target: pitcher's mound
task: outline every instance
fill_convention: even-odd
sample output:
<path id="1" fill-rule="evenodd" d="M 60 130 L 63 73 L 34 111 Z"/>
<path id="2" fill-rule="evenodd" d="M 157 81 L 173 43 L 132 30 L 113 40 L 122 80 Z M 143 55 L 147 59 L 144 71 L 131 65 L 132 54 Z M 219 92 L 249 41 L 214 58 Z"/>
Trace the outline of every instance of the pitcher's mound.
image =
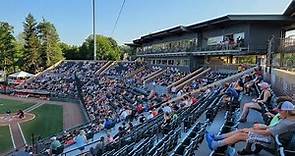
<path id="1" fill-rule="evenodd" d="M 3 126 L 8 125 L 12 123 L 18 123 L 16 122 L 20 123 L 27 122 L 33 120 L 35 117 L 35 115 L 30 113 L 24 113 L 24 117 L 23 118 L 19 118 L 15 113 L 13 113 L 9 115 L 5 114 L 0 114 L 0 126 Z"/>

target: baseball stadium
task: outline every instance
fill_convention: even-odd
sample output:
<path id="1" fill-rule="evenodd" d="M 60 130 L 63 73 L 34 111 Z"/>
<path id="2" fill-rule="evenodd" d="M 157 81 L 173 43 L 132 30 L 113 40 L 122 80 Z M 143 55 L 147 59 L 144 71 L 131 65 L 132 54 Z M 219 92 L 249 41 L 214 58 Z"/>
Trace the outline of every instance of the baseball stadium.
<path id="1" fill-rule="evenodd" d="M 295 12 L 295 0 L 288 1 L 288 5 L 280 13 L 264 14 L 228 14 L 187 25 L 182 24 L 141 35 L 130 41 L 120 45 L 111 37 L 96 34 L 96 28 L 96 3 L 100 4 L 98 0 L 90 0 L 92 8 L 92 32 L 81 46 L 69 45 L 60 41 L 56 26 L 42 16 L 42 20 L 37 21 L 31 13 L 24 19 L 22 35 L 16 36 L 14 27 L 0 18 L 0 155 L 7 156 L 76 156 L 80 155 L 93 156 L 234 156 L 240 155 L 287 156 L 295 156 Z M 118 25 L 125 22 L 119 20 L 132 1 L 123 0 L 112 34 Z M 133 29 L 141 32 L 140 28 Z"/>

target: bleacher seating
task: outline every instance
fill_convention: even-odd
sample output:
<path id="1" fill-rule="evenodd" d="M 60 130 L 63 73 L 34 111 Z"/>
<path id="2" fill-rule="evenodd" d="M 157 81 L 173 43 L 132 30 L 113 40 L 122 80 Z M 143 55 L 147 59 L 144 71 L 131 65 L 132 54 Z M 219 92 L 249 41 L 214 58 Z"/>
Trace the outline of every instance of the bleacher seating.
<path id="1" fill-rule="evenodd" d="M 150 110 L 155 110 L 160 113 L 143 122 L 133 122 L 134 126 L 132 130 L 116 136 L 120 136 L 114 142 L 104 145 L 103 156 L 121 156 L 125 155 L 136 156 L 150 155 L 148 156 L 169 155 L 173 156 L 184 155 L 198 155 L 199 149 L 203 143 L 204 135 L 207 128 L 214 122 L 215 118 L 220 111 L 225 111 L 223 124 L 219 130 L 219 134 L 227 133 L 238 128 L 237 124 L 237 117 L 240 111 L 240 103 L 232 100 L 228 104 L 224 103 L 222 94 L 224 90 L 219 84 L 200 91 L 194 96 L 198 102 L 193 104 L 187 104 L 192 95 L 186 95 L 179 101 L 171 101 L 170 93 L 160 94 L 147 88 L 143 82 L 142 78 L 159 70 L 159 68 L 149 67 L 142 63 L 136 62 L 118 62 L 112 66 L 102 74 L 97 73 L 104 63 L 96 63 L 82 62 L 76 63 L 70 62 L 66 62 L 52 71 L 56 73 L 60 71 L 68 70 L 75 74 L 71 76 L 65 75 L 72 78 L 74 87 L 64 94 L 72 94 L 76 97 L 80 97 L 92 121 L 88 125 L 70 130 L 58 137 L 65 146 L 66 149 L 62 155 L 77 155 L 72 153 L 79 148 L 72 146 L 66 142 L 71 142 L 78 131 L 82 129 L 90 132 L 88 136 L 91 140 L 85 147 L 94 147 L 98 140 L 93 140 L 94 134 L 102 131 L 106 127 L 98 127 L 108 120 L 112 120 L 113 124 L 108 130 L 113 131 L 116 123 L 120 124 L 127 121 L 134 121 L 127 118 L 121 118 L 121 113 L 130 110 L 130 114 L 133 118 L 150 116 Z M 182 73 L 176 69 L 168 68 L 163 70 L 164 74 L 155 79 L 156 85 L 162 86 L 166 86 L 184 77 L 188 73 Z M 204 75 L 193 83 L 198 82 L 198 87 L 205 86 L 214 82 L 225 79 L 237 73 L 208 72 L 208 74 Z M 277 138 L 277 150 L 268 150 L 272 153 L 292 153 L 292 146 L 288 147 L 283 143 L 279 143 L 282 139 Z M 269 121 L 270 117 L 264 114 L 276 107 L 276 103 L 272 102 L 273 105 L 265 106 L 260 111 L 266 124 Z M 166 105 L 172 107 L 172 112 L 169 114 L 171 122 L 165 123 L 165 113 L 162 113 Z M 229 153 L 226 146 L 213 151 L 210 155 L 225 155 Z M 182 88 L 187 93 L 192 91 L 192 84 L 189 84 Z M 33 83 L 42 83 L 42 78 L 37 78 Z M 143 111 L 136 112 L 139 105 L 143 105 Z M 259 94 L 260 90 L 255 83 L 255 93 Z M 287 142 L 294 143 L 294 137 Z M 83 154 L 89 154 L 90 150 L 86 150 Z M 272 96 L 272 101 L 276 100 L 276 96 Z M 61 79 L 59 78 L 54 78 L 53 81 Z M 94 69 L 88 72 L 88 68 Z M 262 149 L 267 149 L 258 145 Z M 48 147 L 48 141 L 46 146 Z"/>

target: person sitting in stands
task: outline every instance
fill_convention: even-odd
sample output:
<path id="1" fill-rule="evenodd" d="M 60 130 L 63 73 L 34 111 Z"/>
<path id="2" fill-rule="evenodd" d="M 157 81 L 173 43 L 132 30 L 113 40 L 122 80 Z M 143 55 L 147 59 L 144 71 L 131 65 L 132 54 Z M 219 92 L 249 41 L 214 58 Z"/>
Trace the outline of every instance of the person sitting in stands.
<path id="1" fill-rule="evenodd" d="M 183 96 L 183 90 L 181 88 L 177 93 L 177 95 L 175 96 L 180 97 L 182 94 Z"/>
<path id="2" fill-rule="evenodd" d="M 244 89 L 244 84 L 242 79 L 240 79 L 235 83 L 234 87 L 238 94 L 240 95 L 240 94 Z"/>
<path id="3" fill-rule="evenodd" d="M 292 98 L 291 98 L 287 96 L 280 96 L 282 97 L 278 97 L 278 99 L 276 101 L 278 104 L 277 108 L 274 109 L 273 112 L 277 112 L 277 114 L 274 114 L 270 112 L 265 113 L 269 115 L 273 118 L 272 119 L 269 125 L 261 124 L 255 124 L 253 125 L 253 129 L 257 129 L 257 130 L 261 129 L 263 130 L 269 127 L 272 127 L 279 123 L 280 119 L 281 121 L 280 111 L 282 108 L 282 106 L 283 102 L 287 101 L 292 102 Z M 247 140 L 247 143 L 244 149 L 238 152 L 239 155 L 245 155 L 256 154 L 259 152 L 255 152 L 258 150 L 256 148 L 255 151 L 250 150 L 252 149 L 253 142 Z"/>
<path id="4" fill-rule="evenodd" d="M 134 127 L 132 123 L 133 122 L 129 122 L 128 124 L 127 133 L 131 133 L 129 132 L 133 131 Z"/>
<path id="5" fill-rule="evenodd" d="M 157 112 L 156 108 L 153 108 L 152 113 L 153 117 L 156 117 L 158 114 L 158 110 Z"/>
<path id="6" fill-rule="evenodd" d="M 24 117 L 24 112 L 21 110 L 19 110 L 16 115 L 18 115 L 18 118 L 23 119 Z"/>
<path id="7" fill-rule="evenodd" d="M 239 99 L 239 94 L 234 87 L 230 86 L 230 84 L 229 83 L 225 83 L 224 86 L 224 88 L 228 88 L 227 89 L 225 92 L 225 94 L 229 96 L 229 97 L 233 99 L 234 102 L 237 102 Z"/>
<path id="8" fill-rule="evenodd" d="M 191 105 L 195 105 L 199 102 L 197 98 L 196 97 L 191 95 L 191 93 L 189 93 L 190 103 Z"/>
<path id="9" fill-rule="evenodd" d="M 104 141 L 104 137 L 101 137 L 99 141 L 97 143 L 95 147 L 96 148 L 91 147 L 90 150 L 91 155 L 96 156 L 98 155 L 99 156 L 103 154 L 104 150 L 105 142 Z"/>
<path id="10" fill-rule="evenodd" d="M 246 75 L 244 78 L 244 90 L 246 95 L 250 95 L 250 94 L 252 90 L 254 85 L 254 81 L 251 75 Z"/>
<path id="11" fill-rule="evenodd" d="M 104 128 L 107 129 L 111 129 L 112 128 L 112 124 L 113 124 L 111 119 L 107 117 L 106 119 L 105 117 Z"/>
<path id="12" fill-rule="evenodd" d="M 164 134 L 168 134 L 168 132 L 170 129 L 170 124 L 172 119 L 171 118 L 170 114 L 166 112 L 165 114 L 164 112 L 164 122 L 161 126 L 161 130 L 162 129 Z"/>
<path id="13" fill-rule="evenodd" d="M 82 153 L 85 148 L 85 146 L 87 142 L 86 134 L 84 130 L 80 130 L 80 131 L 79 135 L 74 138 L 74 140 L 81 153 Z"/>
<path id="14" fill-rule="evenodd" d="M 146 117 L 142 114 L 139 116 L 139 121 L 142 125 L 146 120 Z"/>
<path id="15" fill-rule="evenodd" d="M 256 109 L 260 110 L 263 108 L 260 106 L 265 105 L 267 106 L 270 105 L 272 95 L 269 89 L 270 87 L 270 85 L 268 83 L 264 82 L 258 84 L 261 88 L 262 89 L 261 93 L 257 99 L 253 100 L 253 102 L 247 103 L 244 104 L 243 109 L 239 122 L 245 122 L 247 121 L 247 117 L 249 112 L 249 109 Z"/>
<path id="16" fill-rule="evenodd" d="M 105 143 L 108 144 L 115 142 L 114 141 L 113 136 L 109 133 L 108 133 L 106 138 L 105 139 Z"/>
<path id="17" fill-rule="evenodd" d="M 166 105 L 166 106 L 163 107 L 163 112 L 166 113 L 171 113 L 172 112 L 172 108 L 170 106 L 168 102 Z"/>
<path id="18" fill-rule="evenodd" d="M 126 133 L 127 132 L 123 129 L 124 128 L 120 126 L 118 129 L 118 133 L 114 136 L 114 140 L 116 141 L 123 137 Z"/>
<path id="19" fill-rule="evenodd" d="M 56 137 L 52 137 L 51 140 L 52 141 L 50 145 L 50 156 L 52 154 L 56 154 L 57 155 L 63 152 L 60 148 L 62 147 L 62 145 L 59 140 L 58 141 Z"/>
<path id="20" fill-rule="evenodd" d="M 215 150 L 219 147 L 230 145 L 237 143 L 241 141 L 260 142 L 261 142 L 268 145 L 273 146 L 274 142 L 273 138 L 277 135 L 283 134 L 289 132 L 294 131 L 295 127 L 295 109 L 294 104 L 288 101 L 284 101 L 286 102 L 283 102 L 279 111 L 281 120 L 276 124 L 273 126 L 268 126 L 264 128 L 258 128 L 260 129 L 252 128 L 246 128 L 235 131 L 228 133 L 215 136 L 214 134 L 207 132 L 206 133 L 206 140 L 210 149 Z"/>
<path id="21" fill-rule="evenodd" d="M 195 81 L 197 80 L 194 80 L 191 85 L 192 89 L 198 89 L 199 88 L 199 84 Z"/>
<path id="22" fill-rule="evenodd" d="M 138 104 L 136 107 L 136 110 L 138 114 L 141 114 L 144 110 L 144 108 L 142 104 Z"/>

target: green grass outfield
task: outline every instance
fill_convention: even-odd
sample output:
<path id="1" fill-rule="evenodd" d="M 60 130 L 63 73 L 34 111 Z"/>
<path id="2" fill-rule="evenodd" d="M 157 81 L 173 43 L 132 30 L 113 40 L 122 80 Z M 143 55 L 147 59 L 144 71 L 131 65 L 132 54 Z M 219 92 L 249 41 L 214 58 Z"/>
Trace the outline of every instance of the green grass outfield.
<path id="1" fill-rule="evenodd" d="M 0 154 L 8 151 L 13 147 L 11 138 L 9 130 L 9 127 L 7 126 L 1 126 L 0 129 Z"/>
<path id="2" fill-rule="evenodd" d="M 31 112 L 32 113 L 36 115 L 35 119 L 29 122 L 21 124 L 22 129 L 28 143 L 31 143 L 31 139 L 32 133 L 36 136 L 41 136 L 42 138 L 50 136 L 62 131 L 63 129 L 63 107 L 59 105 L 52 105 L 46 104 L 39 107 Z"/>
<path id="3" fill-rule="evenodd" d="M 23 110 L 35 104 L 31 103 L 27 103 L 13 100 L 0 99 L 0 114 L 2 114 L 6 113 L 7 110 L 9 110 L 14 113 L 21 109 L 22 110 Z"/>

